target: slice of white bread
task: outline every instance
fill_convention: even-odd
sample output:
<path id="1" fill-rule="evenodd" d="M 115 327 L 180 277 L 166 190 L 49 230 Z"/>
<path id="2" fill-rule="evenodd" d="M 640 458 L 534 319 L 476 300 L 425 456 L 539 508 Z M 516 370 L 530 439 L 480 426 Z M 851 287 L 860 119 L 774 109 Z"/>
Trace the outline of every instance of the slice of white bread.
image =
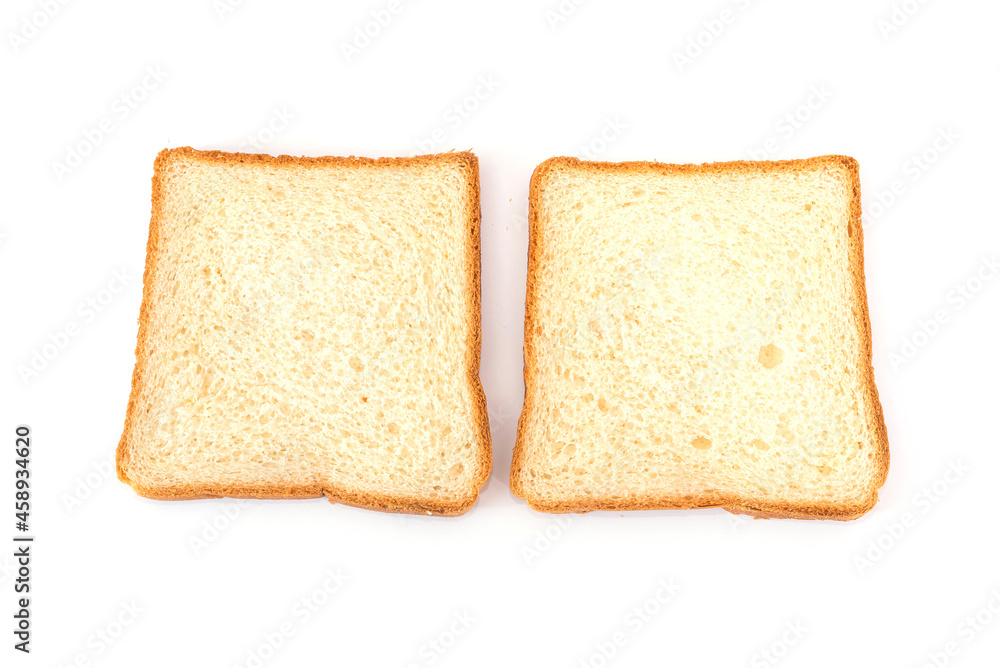
<path id="1" fill-rule="evenodd" d="M 872 353 L 864 276 L 858 165 L 851 157 L 827 156 L 807 160 L 679 165 L 652 163 L 589 163 L 570 158 L 552 158 L 535 169 L 530 188 L 530 237 L 524 349 L 526 394 L 510 476 L 513 492 L 538 510 L 553 512 L 712 507 L 763 517 L 853 519 L 873 507 L 888 469 L 888 442 L 871 366 Z"/>
<path id="2" fill-rule="evenodd" d="M 161 152 L 155 162 L 151 222 L 132 392 L 117 456 L 118 477 L 145 497 L 170 499 L 222 496 L 278 498 L 325 496 L 336 502 L 391 511 L 452 515 L 472 506 L 491 469 L 491 449 L 485 400 L 478 376 L 480 357 L 480 218 L 478 161 L 470 152 L 393 159 L 276 157 L 178 148 Z"/>

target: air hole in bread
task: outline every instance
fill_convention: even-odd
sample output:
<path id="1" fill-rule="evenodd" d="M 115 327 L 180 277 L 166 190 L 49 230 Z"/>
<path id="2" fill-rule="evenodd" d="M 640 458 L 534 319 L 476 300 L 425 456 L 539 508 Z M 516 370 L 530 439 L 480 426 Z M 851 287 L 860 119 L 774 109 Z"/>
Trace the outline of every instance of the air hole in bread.
<path id="1" fill-rule="evenodd" d="M 758 362 L 767 369 L 771 369 L 776 367 L 783 361 L 785 354 L 783 350 L 773 344 L 768 344 L 760 348 L 758 356 Z"/>
<path id="2" fill-rule="evenodd" d="M 712 442 L 710 439 L 703 437 L 696 437 L 691 443 L 694 448 L 700 450 L 709 450 L 712 446 Z"/>

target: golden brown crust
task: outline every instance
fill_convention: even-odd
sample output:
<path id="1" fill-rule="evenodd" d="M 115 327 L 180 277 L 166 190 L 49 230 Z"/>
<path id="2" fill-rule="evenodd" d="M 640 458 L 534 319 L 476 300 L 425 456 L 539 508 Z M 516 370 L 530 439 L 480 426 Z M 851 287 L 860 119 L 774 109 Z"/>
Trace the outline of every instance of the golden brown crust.
<path id="1" fill-rule="evenodd" d="M 179 500 L 228 497 L 281 499 L 326 497 L 333 503 L 392 512 L 449 516 L 462 514 L 474 504 L 487 480 L 492 466 L 492 451 L 485 396 L 478 376 L 481 351 L 480 292 L 480 206 L 478 160 L 471 152 L 449 153 L 398 158 L 378 158 L 323 156 L 317 157 L 277 156 L 197 150 L 189 147 L 162 150 L 155 159 L 152 181 L 152 208 L 143 291 L 131 392 L 122 436 L 116 449 L 116 469 L 119 480 L 128 484 L 140 495 L 151 499 Z M 143 383 L 144 364 L 150 355 L 150 335 L 149 328 L 152 293 L 159 269 L 161 226 L 164 197 L 162 176 L 169 162 L 178 158 L 193 159 L 225 164 L 244 163 L 266 163 L 308 168 L 334 164 L 356 166 L 387 165 L 425 165 L 444 160 L 457 161 L 463 165 L 467 173 L 470 195 L 465 207 L 469 223 L 467 240 L 468 266 L 473 287 L 469 294 L 468 304 L 472 338 L 466 365 L 476 406 L 479 437 L 479 464 L 473 493 L 469 497 L 450 502 L 360 493 L 315 484 L 286 486 L 218 485 L 181 485 L 155 488 L 142 485 L 128 477 L 132 454 L 127 442 L 138 412 L 137 402 Z"/>
<path id="2" fill-rule="evenodd" d="M 865 285 L 859 171 L 857 160 L 846 156 L 828 155 L 801 160 L 769 161 L 738 161 L 698 164 L 670 164 L 651 162 L 587 162 L 571 157 L 550 158 L 537 166 L 531 178 L 529 190 L 529 236 L 527 281 L 525 302 L 524 367 L 525 396 L 511 466 L 511 489 L 515 496 L 526 499 L 529 506 L 538 511 L 556 513 L 581 513 L 599 510 L 613 511 L 704 508 L 721 507 L 734 514 L 745 514 L 760 518 L 781 518 L 851 520 L 864 514 L 878 502 L 878 489 L 885 483 L 889 462 L 888 437 L 874 379 L 871 333 Z M 792 505 L 775 504 L 737 496 L 716 494 L 704 499 L 679 498 L 675 496 L 610 499 L 579 498 L 553 503 L 531 497 L 520 482 L 524 461 L 524 429 L 527 417 L 534 408 L 535 351 L 534 346 L 535 273 L 538 262 L 537 234 L 540 194 L 544 179 L 553 168 L 582 166 L 600 171 L 619 173 L 639 172 L 652 169 L 667 173 L 765 172 L 783 168 L 796 169 L 819 167 L 824 165 L 838 165 L 847 171 L 852 187 L 848 230 L 851 268 L 855 294 L 854 310 L 861 331 L 862 353 L 858 363 L 868 391 L 866 415 L 878 441 L 875 457 L 878 474 L 868 497 L 857 505 L 849 506 L 827 503 Z"/>
<path id="3" fill-rule="evenodd" d="M 476 398 L 480 438 L 483 448 L 476 480 L 477 490 L 481 490 L 488 480 L 492 467 L 492 445 L 485 394 L 479 376 L 482 340 L 481 319 L 481 211 L 478 158 L 472 152 L 460 153 L 467 161 L 472 195 L 467 205 L 469 228 L 467 253 L 470 259 L 469 268 L 474 288 L 469 295 L 469 313 L 471 329 L 474 333 L 474 343 L 470 348 L 467 366 L 469 377 Z"/>
<path id="4" fill-rule="evenodd" d="M 575 160 L 574 158 L 549 158 L 537 166 L 533 172 L 529 185 L 529 205 L 528 226 L 529 234 L 525 302 L 525 313 L 523 343 L 523 372 L 525 391 L 522 409 L 518 422 L 514 449 L 512 455 L 510 482 L 512 493 L 516 496 L 528 500 L 529 505 L 538 510 L 544 510 L 533 505 L 533 501 L 528 499 L 521 483 L 521 471 L 524 455 L 524 443 L 523 432 L 527 417 L 533 409 L 534 397 L 535 357 L 533 332 L 534 328 L 535 282 L 535 271 L 538 264 L 537 256 L 539 252 L 536 235 L 540 188 L 542 181 L 550 169 L 561 162 Z"/>
<path id="5" fill-rule="evenodd" d="M 138 486 L 124 479 L 139 495 L 149 499 L 172 501 L 221 498 L 287 500 L 327 497 L 331 502 L 354 507 L 406 514 L 429 514 L 437 516 L 457 516 L 467 511 L 475 503 L 475 496 L 455 504 L 429 503 L 425 499 L 354 493 L 344 490 L 330 490 L 320 485 L 286 486 L 248 486 L 232 485 L 208 487 L 190 486 L 159 487 L 155 488 Z"/>

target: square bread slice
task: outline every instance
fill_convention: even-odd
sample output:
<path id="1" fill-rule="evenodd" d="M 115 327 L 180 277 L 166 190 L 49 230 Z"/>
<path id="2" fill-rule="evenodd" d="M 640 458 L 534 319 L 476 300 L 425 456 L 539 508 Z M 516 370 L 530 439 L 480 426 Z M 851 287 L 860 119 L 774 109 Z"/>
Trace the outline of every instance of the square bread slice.
<path id="1" fill-rule="evenodd" d="M 151 220 L 133 385 L 124 430 L 117 452 L 117 475 L 143 496 L 168 500 L 217 496 L 282 498 L 326 496 L 333 502 L 392 511 L 448 515 L 462 513 L 473 504 L 491 469 L 491 451 L 485 400 L 478 376 L 480 357 L 480 207 L 477 157 L 467 152 L 407 158 L 306 158 L 199 151 L 187 147 L 162 151 L 155 162 Z"/>
<path id="2" fill-rule="evenodd" d="M 873 376 L 871 339 L 864 279 L 858 165 L 851 157 L 826 156 L 806 160 L 679 165 L 637 162 L 616 164 L 584 162 L 571 158 L 551 158 L 536 169 L 530 185 L 530 237 L 524 349 L 526 394 L 511 471 L 512 491 L 538 510 L 553 512 L 712 507 L 763 517 L 853 519 L 873 507 L 889 466 L 887 437 Z"/>

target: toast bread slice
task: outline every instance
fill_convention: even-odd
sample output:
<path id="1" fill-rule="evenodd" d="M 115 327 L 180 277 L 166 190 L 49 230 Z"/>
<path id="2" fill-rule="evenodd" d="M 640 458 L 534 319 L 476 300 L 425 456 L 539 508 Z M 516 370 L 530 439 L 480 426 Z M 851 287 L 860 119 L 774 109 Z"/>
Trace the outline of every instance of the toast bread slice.
<path id="1" fill-rule="evenodd" d="M 299 157 L 199 151 L 186 147 L 161 151 L 154 164 L 152 210 L 132 390 L 116 459 L 118 477 L 142 496 L 161 500 L 215 497 L 292 498 L 327 496 L 331 502 L 395 512 L 456 515 L 469 509 L 489 475 L 492 454 L 485 399 L 478 376 L 480 360 L 480 207 L 477 157 L 468 152 L 403 158 Z"/>
<path id="2" fill-rule="evenodd" d="M 532 175 L 529 198 L 529 247 L 524 350 L 525 397 L 510 474 L 512 491 L 538 511 L 557 512 L 718 507 L 754 516 L 853 520 L 875 505 L 889 466 L 888 440 L 873 373 L 871 336 L 865 287 L 858 162 L 849 157 L 830 155 L 805 160 L 677 165 L 646 162 L 598 163 L 563 157 L 544 161 Z"/>

